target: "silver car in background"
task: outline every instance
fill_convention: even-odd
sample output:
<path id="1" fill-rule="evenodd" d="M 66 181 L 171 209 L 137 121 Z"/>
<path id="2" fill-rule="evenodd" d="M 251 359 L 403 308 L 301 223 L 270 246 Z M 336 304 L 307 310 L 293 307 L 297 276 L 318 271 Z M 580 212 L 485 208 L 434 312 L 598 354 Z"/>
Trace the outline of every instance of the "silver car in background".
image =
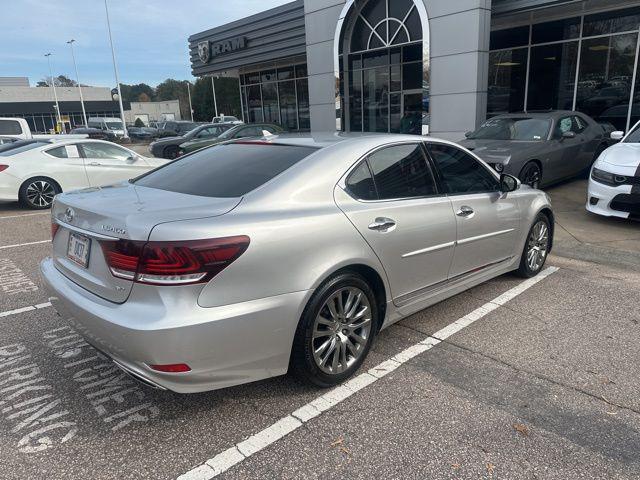
<path id="1" fill-rule="evenodd" d="M 450 142 L 413 136 L 375 135 L 352 137 L 329 135 L 318 137 L 273 136 L 255 140 L 239 140 L 195 152 L 130 182 L 58 195 L 52 210 L 53 256 L 42 261 L 41 270 L 56 309 L 94 346 L 127 372 L 151 386 L 186 393 L 221 388 L 293 372 L 318 386 L 332 386 L 353 375 L 363 362 L 377 332 L 404 317 L 501 274 L 515 270 L 527 278 L 541 271 L 552 244 L 554 219 L 548 197 L 507 175 L 499 176 L 476 156 Z"/>

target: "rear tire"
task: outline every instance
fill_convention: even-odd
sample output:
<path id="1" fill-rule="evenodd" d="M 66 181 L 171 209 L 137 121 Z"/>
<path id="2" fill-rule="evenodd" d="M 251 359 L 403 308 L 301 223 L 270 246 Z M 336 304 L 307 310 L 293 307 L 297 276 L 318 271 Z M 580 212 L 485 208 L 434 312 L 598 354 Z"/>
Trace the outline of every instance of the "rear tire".
<path id="1" fill-rule="evenodd" d="M 51 207 L 54 197 L 62 191 L 58 184 L 50 178 L 44 177 L 33 177 L 22 184 L 19 190 L 19 203 L 27 208 L 37 210 L 47 209 Z"/>
<path id="2" fill-rule="evenodd" d="M 520 277 L 529 278 L 536 276 L 541 271 L 545 264 L 551 244 L 551 231 L 549 218 L 545 215 L 541 213 L 535 219 L 532 226 L 529 231 L 522 254 L 519 267 L 516 272 Z"/>
<path id="3" fill-rule="evenodd" d="M 351 377 L 362 365 L 370 349 L 376 333 L 378 322 L 378 305 L 374 292 L 362 276 L 348 271 L 335 275 L 324 282 L 312 296 L 304 310 L 295 335 L 290 362 L 289 371 L 305 382 L 324 388 L 336 385 Z"/>

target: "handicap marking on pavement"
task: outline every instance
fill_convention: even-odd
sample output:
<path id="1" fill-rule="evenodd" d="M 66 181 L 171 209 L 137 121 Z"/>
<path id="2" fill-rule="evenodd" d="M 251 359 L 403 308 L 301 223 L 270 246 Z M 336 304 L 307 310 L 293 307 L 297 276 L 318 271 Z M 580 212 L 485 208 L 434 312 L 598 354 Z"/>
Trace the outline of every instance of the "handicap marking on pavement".
<path id="1" fill-rule="evenodd" d="M 145 392 L 146 388 L 93 348 L 71 326 L 64 326 L 47 331 L 43 335 L 43 339 L 56 358 L 64 362 L 63 368 L 72 374 L 72 379 L 98 416 L 113 431 L 118 431 L 134 423 L 144 423 L 159 415 L 159 407 L 147 398 Z"/>
<path id="2" fill-rule="evenodd" d="M 286 436 L 314 418 L 382 378 L 413 358 L 431 349 L 451 336 L 479 320 L 524 292 L 560 269 L 556 267 L 548 267 L 537 276 L 526 280 L 435 333 L 421 342 L 410 347 L 366 372 L 359 375 L 313 400 L 270 426 L 208 460 L 203 464 L 181 475 L 177 480 L 209 480 L 221 474 Z"/>
<path id="3" fill-rule="evenodd" d="M 52 385 L 41 375 L 41 370 L 23 344 L 17 343 L 8 345 L 0 346 L 0 416 L 11 424 L 10 434 L 21 435 L 16 444 L 18 451 L 28 454 L 40 452 L 67 442 L 76 436 L 78 429 L 77 424 L 69 418 L 70 413 L 63 404 L 61 399 L 55 398 Z"/>
<path id="4" fill-rule="evenodd" d="M 37 285 L 32 281 L 9 259 L 0 259 L 0 292 L 12 296 L 18 294 L 38 291 Z"/>

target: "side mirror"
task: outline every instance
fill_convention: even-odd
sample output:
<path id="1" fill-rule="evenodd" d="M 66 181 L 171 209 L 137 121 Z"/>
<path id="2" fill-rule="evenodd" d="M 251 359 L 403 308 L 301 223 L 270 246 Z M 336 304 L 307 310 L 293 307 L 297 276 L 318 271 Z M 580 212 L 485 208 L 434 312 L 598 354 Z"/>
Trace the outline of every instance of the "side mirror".
<path id="1" fill-rule="evenodd" d="M 501 174 L 500 179 L 500 190 L 502 193 L 506 193 L 515 191 L 519 189 L 521 184 L 520 180 L 513 176 L 508 174 Z"/>
<path id="2" fill-rule="evenodd" d="M 129 157 L 126 160 L 127 163 L 134 163 L 138 161 L 138 157 L 134 155 Z"/>
<path id="3" fill-rule="evenodd" d="M 612 140 L 619 141 L 623 139 L 625 134 L 623 131 L 615 131 L 610 134 L 610 137 Z"/>
<path id="4" fill-rule="evenodd" d="M 465 133 L 465 137 L 468 138 L 472 136 L 473 132 L 469 131 Z"/>
<path id="5" fill-rule="evenodd" d="M 562 133 L 562 138 L 565 139 L 572 139 L 576 137 L 576 133 L 572 131 L 567 131 Z"/>

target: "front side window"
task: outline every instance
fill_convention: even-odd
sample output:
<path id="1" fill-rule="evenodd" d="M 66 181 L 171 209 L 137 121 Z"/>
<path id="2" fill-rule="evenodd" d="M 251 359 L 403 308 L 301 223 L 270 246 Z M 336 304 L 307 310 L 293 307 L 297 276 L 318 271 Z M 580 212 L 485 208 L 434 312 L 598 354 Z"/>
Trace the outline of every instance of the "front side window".
<path id="1" fill-rule="evenodd" d="M 371 154 L 368 160 L 373 176 L 379 199 L 395 199 L 430 196 L 436 194 L 437 190 L 420 144 L 409 144 L 388 147 Z"/>
<path id="2" fill-rule="evenodd" d="M 432 158 L 439 170 L 442 182 L 447 192 L 452 195 L 491 192 L 499 191 L 499 183 L 495 176 L 477 160 L 462 150 L 449 145 L 437 144 L 430 144 L 428 148 Z"/>
<path id="3" fill-rule="evenodd" d="M 81 145 L 86 158 L 94 158 L 115 159 L 124 161 L 130 157 L 131 157 L 131 153 L 114 145 L 98 143 L 82 143 Z"/>
<path id="4" fill-rule="evenodd" d="M 181 158 L 147 174 L 134 182 L 136 185 L 192 195 L 221 198 L 233 198 L 242 196 L 271 180 L 303 159 L 315 152 L 316 148 L 273 144 L 266 145 L 262 144 L 233 143 L 215 146 Z"/>

